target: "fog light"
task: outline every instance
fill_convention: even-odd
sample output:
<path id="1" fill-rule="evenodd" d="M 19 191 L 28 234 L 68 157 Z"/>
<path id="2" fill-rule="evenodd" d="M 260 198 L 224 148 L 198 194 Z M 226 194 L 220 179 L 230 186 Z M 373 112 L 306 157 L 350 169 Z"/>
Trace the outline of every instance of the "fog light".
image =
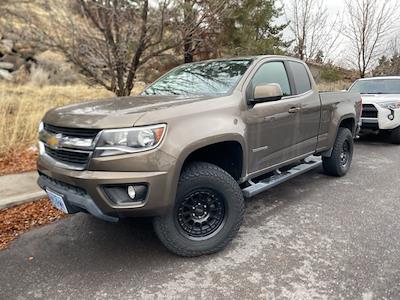
<path id="1" fill-rule="evenodd" d="M 127 191 L 129 197 L 133 200 L 134 200 L 136 196 L 136 192 L 134 186 L 130 186 L 132 185 L 128 186 Z"/>
<path id="2" fill-rule="evenodd" d="M 393 119 L 394 121 L 394 116 L 395 115 L 392 114 L 388 115 L 388 119 L 392 121 Z"/>
<path id="3" fill-rule="evenodd" d="M 147 184 L 142 183 L 134 184 L 128 184 L 106 185 L 102 186 L 103 190 L 110 200 L 116 204 L 121 205 L 130 205 L 134 203 L 140 203 L 145 201 L 147 194 L 148 189 Z"/>

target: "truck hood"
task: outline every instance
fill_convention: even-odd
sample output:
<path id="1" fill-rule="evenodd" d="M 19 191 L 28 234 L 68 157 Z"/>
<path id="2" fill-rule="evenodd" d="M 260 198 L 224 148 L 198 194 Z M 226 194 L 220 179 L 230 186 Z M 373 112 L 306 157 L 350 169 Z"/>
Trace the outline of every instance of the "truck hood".
<path id="1" fill-rule="evenodd" d="M 81 128 L 97 128 L 101 129 L 112 128 L 132 127 L 145 113 L 179 106 L 202 100 L 212 99 L 214 97 L 206 96 L 189 97 L 179 96 L 139 96 L 137 97 L 118 97 L 102 100 L 92 101 L 70 105 L 53 109 L 47 112 L 43 120 L 44 122 L 55 126 Z"/>
<path id="2" fill-rule="evenodd" d="M 400 101 L 400 94 L 362 94 L 363 103 L 373 104 L 374 103 L 379 103 Z"/>

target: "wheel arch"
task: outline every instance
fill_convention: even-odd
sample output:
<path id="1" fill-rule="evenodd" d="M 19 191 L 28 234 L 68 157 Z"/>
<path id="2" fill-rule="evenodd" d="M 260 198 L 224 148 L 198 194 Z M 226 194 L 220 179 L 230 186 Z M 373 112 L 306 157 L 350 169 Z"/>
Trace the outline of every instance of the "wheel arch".
<path id="1" fill-rule="evenodd" d="M 230 174 L 236 181 L 240 180 L 245 172 L 246 153 L 244 144 L 244 140 L 241 136 L 235 135 L 228 135 L 228 136 L 209 138 L 206 140 L 194 143 L 184 148 L 181 153 L 177 161 L 176 174 L 178 178 L 186 164 L 192 161 L 202 161 L 214 164 L 220 167 Z"/>
<path id="2" fill-rule="evenodd" d="M 355 137 L 356 133 L 356 118 L 354 114 L 346 114 L 340 118 L 337 124 L 335 135 L 335 137 L 331 146 L 329 149 L 321 153 L 323 157 L 331 157 L 333 149 L 333 146 L 337 138 L 338 132 L 339 132 L 339 128 L 348 128 L 352 133 L 353 137 Z"/>

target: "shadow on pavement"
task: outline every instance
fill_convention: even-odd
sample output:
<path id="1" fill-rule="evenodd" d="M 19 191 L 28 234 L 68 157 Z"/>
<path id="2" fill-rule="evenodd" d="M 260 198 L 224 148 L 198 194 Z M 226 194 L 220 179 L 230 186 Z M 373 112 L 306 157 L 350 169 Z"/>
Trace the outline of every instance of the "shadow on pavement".
<path id="1" fill-rule="evenodd" d="M 360 136 L 360 138 L 356 140 L 356 144 L 362 144 L 369 145 L 367 144 L 373 145 L 392 146 L 394 146 L 393 145 L 390 140 L 390 135 L 387 133 L 382 133 L 378 134 L 371 134 Z"/>

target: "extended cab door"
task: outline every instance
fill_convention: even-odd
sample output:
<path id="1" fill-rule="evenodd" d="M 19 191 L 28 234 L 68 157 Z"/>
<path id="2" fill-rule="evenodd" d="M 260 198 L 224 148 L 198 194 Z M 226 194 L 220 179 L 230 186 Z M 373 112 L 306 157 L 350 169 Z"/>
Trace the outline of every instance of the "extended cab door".
<path id="1" fill-rule="evenodd" d="M 297 153 L 295 146 L 299 135 L 299 128 L 301 119 L 300 115 L 301 103 L 303 99 L 293 96 L 293 89 L 290 83 L 286 65 L 283 60 L 279 61 L 268 61 L 257 68 L 246 89 L 246 98 L 251 100 L 255 85 L 261 84 L 278 83 L 281 87 L 284 96 L 281 100 L 258 103 L 254 105 L 250 105 L 245 113 L 245 120 L 247 129 L 248 149 L 248 173 L 253 173 L 260 171 L 296 157 Z"/>
<path id="2" fill-rule="evenodd" d="M 296 153 L 297 156 L 312 153 L 316 150 L 317 145 L 321 114 L 321 103 L 318 91 L 313 86 L 311 76 L 305 63 L 297 61 L 288 60 L 286 63 L 290 80 L 292 83 L 292 90 L 294 95 L 299 102 L 299 112 L 298 112 L 300 119 L 295 133 Z"/>

